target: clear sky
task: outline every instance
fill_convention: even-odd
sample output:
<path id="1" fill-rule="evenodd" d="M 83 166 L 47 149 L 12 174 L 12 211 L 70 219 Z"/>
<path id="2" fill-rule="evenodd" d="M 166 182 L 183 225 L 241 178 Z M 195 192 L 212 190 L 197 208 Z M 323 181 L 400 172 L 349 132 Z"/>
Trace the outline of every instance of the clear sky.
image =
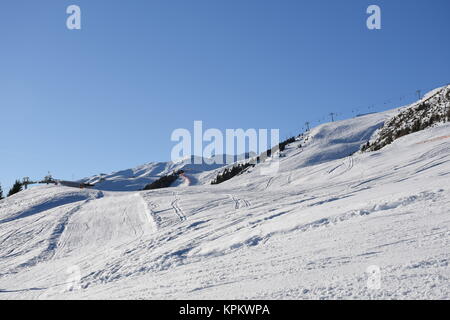
<path id="1" fill-rule="evenodd" d="M 34 179 L 42 178 L 49 170 L 56 178 L 77 179 L 102 172 L 107 173 L 149 162 L 170 160 L 170 153 L 174 143 L 169 140 L 175 128 L 192 128 L 194 120 L 203 120 L 205 128 L 280 128 L 282 137 L 301 132 L 306 120 L 314 126 L 331 112 L 339 113 L 338 118 L 350 117 L 357 107 L 361 112 L 373 104 L 376 111 L 398 106 L 405 101 L 413 101 L 416 89 L 428 90 L 450 82 L 450 0 L 370 0 L 308 0 L 132 0 L 128 1 L 106 0 L 2 0 L 0 4 L 0 125 L 2 139 L 0 147 L 0 182 L 6 192 L 15 178 L 28 176 Z M 66 29 L 66 8 L 73 4 L 80 6 L 82 13 L 82 30 Z M 372 4 L 380 5 L 382 12 L 382 30 L 368 30 L 366 8 Z"/>

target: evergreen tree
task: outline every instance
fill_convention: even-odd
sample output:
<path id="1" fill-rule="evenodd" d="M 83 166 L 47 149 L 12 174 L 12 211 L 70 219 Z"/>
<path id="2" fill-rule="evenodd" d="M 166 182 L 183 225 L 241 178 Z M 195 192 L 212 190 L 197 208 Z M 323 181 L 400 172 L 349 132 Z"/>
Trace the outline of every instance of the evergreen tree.
<path id="1" fill-rule="evenodd" d="M 419 119 L 416 119 L 414 123 L 413 124 L 411 132 L 412 130 L 412 132 L 416 132 L 420 130 L 420 126 L 421 124 Z"/>
<path id="2" fill-rule="evenodd" d="M 10 190 L 8 194 L 8 198 L 9 197 L 21 191 L 22 191 L 22 183 L 18 180 L 16 180 L 13 186 Z"/>
<path id="3" fill-rule="evenodd" d="M 3 191 L 1 185 L 0 186 L 0 200 L 4 199 L 3 198 Z"/>
<path id="4" fill-rule="evenodd" d="M 219 184 L 228 180 L 239 174 L 240 174 L 248 168 L 250 167 L 254 167 L 256 165 L 253 163 L 250 162 L 242 164 L 237 164 L 230 168 L 225 169 L 223 172 L 219 173 L 216 177 L 216 178 L 210 183 L 214 185 Z"/>
<path id="5" fill-rule="evenodd" d="M 145 186 L 143 190 L 151 190 L 156 189 L 167 188 L 171 186 L 179 177 L 180 175 L 184 173 L 183 169 L 178 171 L 174 172 L 171 174 L 160 177 L 159 179 Z"/>

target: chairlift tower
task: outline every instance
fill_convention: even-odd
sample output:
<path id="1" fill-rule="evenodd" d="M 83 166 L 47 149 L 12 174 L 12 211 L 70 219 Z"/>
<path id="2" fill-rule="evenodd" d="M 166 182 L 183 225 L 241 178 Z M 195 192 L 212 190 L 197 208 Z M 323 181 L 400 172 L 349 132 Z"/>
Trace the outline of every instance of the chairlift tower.
<path id="1" fill-rule="evenodd" d="M 331 117 L 332 122 L 334 122 L 334 116 L 337 114 L 332 112 L 329 114 Z"/>
<path id="2" fill-rule="evenodd" d="M 22 181 L 22 185 L 25 187 L 25 191 L 30 183 L 31 184 L 30 178 L 28 177 L 24 177 Z"/>
<path id="3" fill-rule="evenodd" d="M 48 175 L 44 177 L 44 180 L 40 183 L 44 183 L 48 184 L 53 183 L 51 184 L 56 184 L 56 182 L 53 178 L 50 172 L 48 172 Z"/>
<path id="4" fill-rule="evenodd" d="M 421 90 L 417 90 L 416 92 L 418 96 L 419 101 L 422 97 L 421 96 Z"/>

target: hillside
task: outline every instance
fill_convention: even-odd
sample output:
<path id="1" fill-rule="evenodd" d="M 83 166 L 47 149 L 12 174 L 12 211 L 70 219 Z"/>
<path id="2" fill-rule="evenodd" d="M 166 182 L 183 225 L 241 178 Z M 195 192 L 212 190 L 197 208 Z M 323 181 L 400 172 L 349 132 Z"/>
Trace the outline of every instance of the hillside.
<path id="1" fill-rule="evenodd" d="M 372 141 L 368 141 L 362 148 L 363 151 L 376 151 L 381 149 L 395 140 L 409 134 L 423 130 L 439 123 L 450 122 L 450 85 L 433 91 L 428 94 L 422 99 L 402 110 L 394 117 L 390 119 L 377 134 Z"/>
<path id="2" fill-rule="evenodd" d="M 161 177 L 180 170 L 184 170 L 193 176 L 193 180 L 195 181 L 195 176 L 205 171 L 210 171 L 222 167 L 222 165 L 216 164 L 195 164 L 195 157 L 174 162 L 152 162 L 135 168 L 118 171 L 110 174 L 101 174 L 91 177 L 82 179 L 82 182 L 95 184 L 95 188 L 104 191 L 136 191 L 141 190 L 147 185 L 157 180 Z"/>
<path id="3" fill-rule="evenodd" d="M 283 170 L 287 171 L 328 161 L 348 157 L 361 149 L 365 151 L 376 151 L 405 135 L 425 129 L 437 123 L 450 121 L 450 85 L 432 91 L 413 104 L 385 112 L 359 115 L 356 120 L 352 119 L 321 125 L 299 136 L 296 143 L 289 145 L 284 155 L 288 155 L 288 161 L 283 161 Z M 223 155 L 225 164 L 194 164 L 195 157 L 174 162 L 166 162 L 150 163 L 130 169 L 123 170 L 109 174 L 101 174 L 81 180 L 82 182 L 95 184 L 97 189 L 107 191 L 138 191 L 160 178 L 181 170 L 185 171 L 185 177 L 175 182 L 172 186 L 182 186 L 204 184 L 209 184 L 216 178 L 218 174 L 234 166 L 232 157 Z M 249 162 L 244 160 L 239 163 Z"/>
<path id="4" fill-rule="evenodd" d="M 195 171 L 197 183 L 193 186 L 134 192 L 118 192 L 102 190 L 83 190 L 54 186 L 36 187 L 0 201 L 0 299 L 30 298 L 35 299 L 168 299 L 373 299 L 449 299 L 450 222 L 448 218 L 450 199 L 450 123 L 439 122 L 420 131 L 400 137 L 375 152 L 359 152 L 361 146 L 376 139 L 387 123 L 413 105 L 393 110 L 321 125 L 287 146 L 283 157 L 276 156 L 217 186 L 209 183 L 222 168 Z M 152 164 L 138 169 L 110 175 L 104 182 L 105 189 L 126 188 L 157 173 L 170 172 L 178 168 L 176 164 Z M 368 286 L 374 270 L 378 270 L 379 287 Z M 72 283 L 78 274 L 80 282 Z"/>
<path id="5" fill-rule="evenodd" d="M 224 164 L 211 163 L 211 159 L 204 159 L 200 157 L 192 156 L 188 158 L 177 161 L 159 162 L 151 162 L 134 168 L 122 170 L 108 174 L 100 174 L 80 180 L 80 182 L 95 184 L 95 189 L 105 191 L 137 191 L 142 190 L 148 185 L 156 181 L 161 178 L 181 170 L 185 172 L 185 178 L 180 178 L 171 185 L 172 187 L 193 185 L 207 183 L 199 178 L 202 177 L 204 172 L 212 172 L 224 166 L 228 163 L 233 163 L 239 156 L 222 155 L 218 155 L 214 158 L 222 157 Z M 251 157 L 254 154 L 244 154 L 245 158 Z"/>

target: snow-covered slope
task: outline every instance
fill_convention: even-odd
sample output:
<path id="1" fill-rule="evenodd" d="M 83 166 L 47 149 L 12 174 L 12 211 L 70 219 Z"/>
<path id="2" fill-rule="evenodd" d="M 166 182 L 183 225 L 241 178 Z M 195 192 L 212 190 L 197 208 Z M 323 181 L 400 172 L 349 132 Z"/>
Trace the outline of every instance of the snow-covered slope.
<path id="1" fill-rule="evenodd" d="M 153 162 L 129 169 L 119 171 L 108 174 L 101 174 L 83 179 L 80 182 L 95 184 L 95 189 L 105 191 L 136 191 L 143 190 L 145 186 L 153 182 L 163 176 L 182 170 L 185 172 L 185 176 L 180 178 L 173 186 L 188 186 L 206 183 L 202 178 L 204 172 L 214 172 L 225 165 L 235 161 L 239 156 L 225 155 L 215 155 L 216 159 L 222 158 L 222 164 L 212 163 L 211 159 L 204 159 L 200 157 L 192 156 L 178 161 L 158 162 Z M 253 156 L 253 153 L 242 155 L 246 158 Z"/>
<path id="2" fill-rule="evenodd" d="M 195 164 L 196 157 L 193 156 L 189 158 L 174 162 L 154 162 L 133 168 L 120 171 L 109 174 L 101 174 L 81 180 L 82 182 L 95 184 L 95 189 L 106 191 L 136 191 L 141 190 L 147 185 L 165 175 L 171 174 L 175 171 L 184 170 L 189 173 L 192 178 L 193 183 L 197 181 L 195 177 L 199 174 L 205 171 L 210 171 L 222 167 L 222 165 L 217 164 Z M 200 163 L 204 160 L 199 158 Z"/>
<path id="3" fill-rule="evenodd" d="M 137 192 L 117 192 L 72 189 L 58 186 L 34 188 L 0 201 L 0 299 L 22 298 L 47 299 L 95 298 L 194 299 L 214 298 L 225 299 L 253 298 L 312 299 L 410 298 L 449 299 L 450 218 L 450 123 L 443 123 L 400 138 L 379 151 L 363 153 L 357 151 L 386 120 L 397 114 L 398 110 L 322 125 L 288 147 L 275 170 L 271 161 L 258 165 L 251 170 L 222 184 L 213 186 L 206 183 L 213 171 L 198 174 L 206 184 Z"/>
<path id="4" fill-rule="evenodd" d="M 251 181 L 253 176 L 258 177 L 260 174 L 274 176 L 284 172 L 291 173 L 298 169 L 306 167 L 310 167 L 327 162 L 348 157 L 359 151 L 362 145 L 366 143 L 377 130 L 381 128 L 386 121 L 398 113 L 400 109 L 395 109 L 384 112 L 371 114 L 352 119 L 323 124 L 297 137 L 296 142 L 287 145 L 286 149 L 282 153 L 283 157 L 279 156 L 280 152 L 276 152 L 273 157 L 251 169 L 246 170 L 244 175 L 238 176 L 227 182 L 233 184 L 238 180 Z M 206 171 L 199 174 L 198 179 L 204 184 L 208 184 L 216 177 L 217 173 L 235 165 L 233 164 L 211 171 Z M 241 162 L 247 162 L 250 160 L 244 160 Z"/>
<path id="5" fill-rule="evenodd" d="M 422 99 L 402 110 L 398 114 L 387 121 L 383 127 L 372 140 L 362 147 L 362 150 L 371 151 L 379 150 L 393 141 L 405 135 L 425 129 L 437 123 L 450 121 L 450 86 L 446 86 L 439 89 L 435 90 L 428 94 Z"/>

